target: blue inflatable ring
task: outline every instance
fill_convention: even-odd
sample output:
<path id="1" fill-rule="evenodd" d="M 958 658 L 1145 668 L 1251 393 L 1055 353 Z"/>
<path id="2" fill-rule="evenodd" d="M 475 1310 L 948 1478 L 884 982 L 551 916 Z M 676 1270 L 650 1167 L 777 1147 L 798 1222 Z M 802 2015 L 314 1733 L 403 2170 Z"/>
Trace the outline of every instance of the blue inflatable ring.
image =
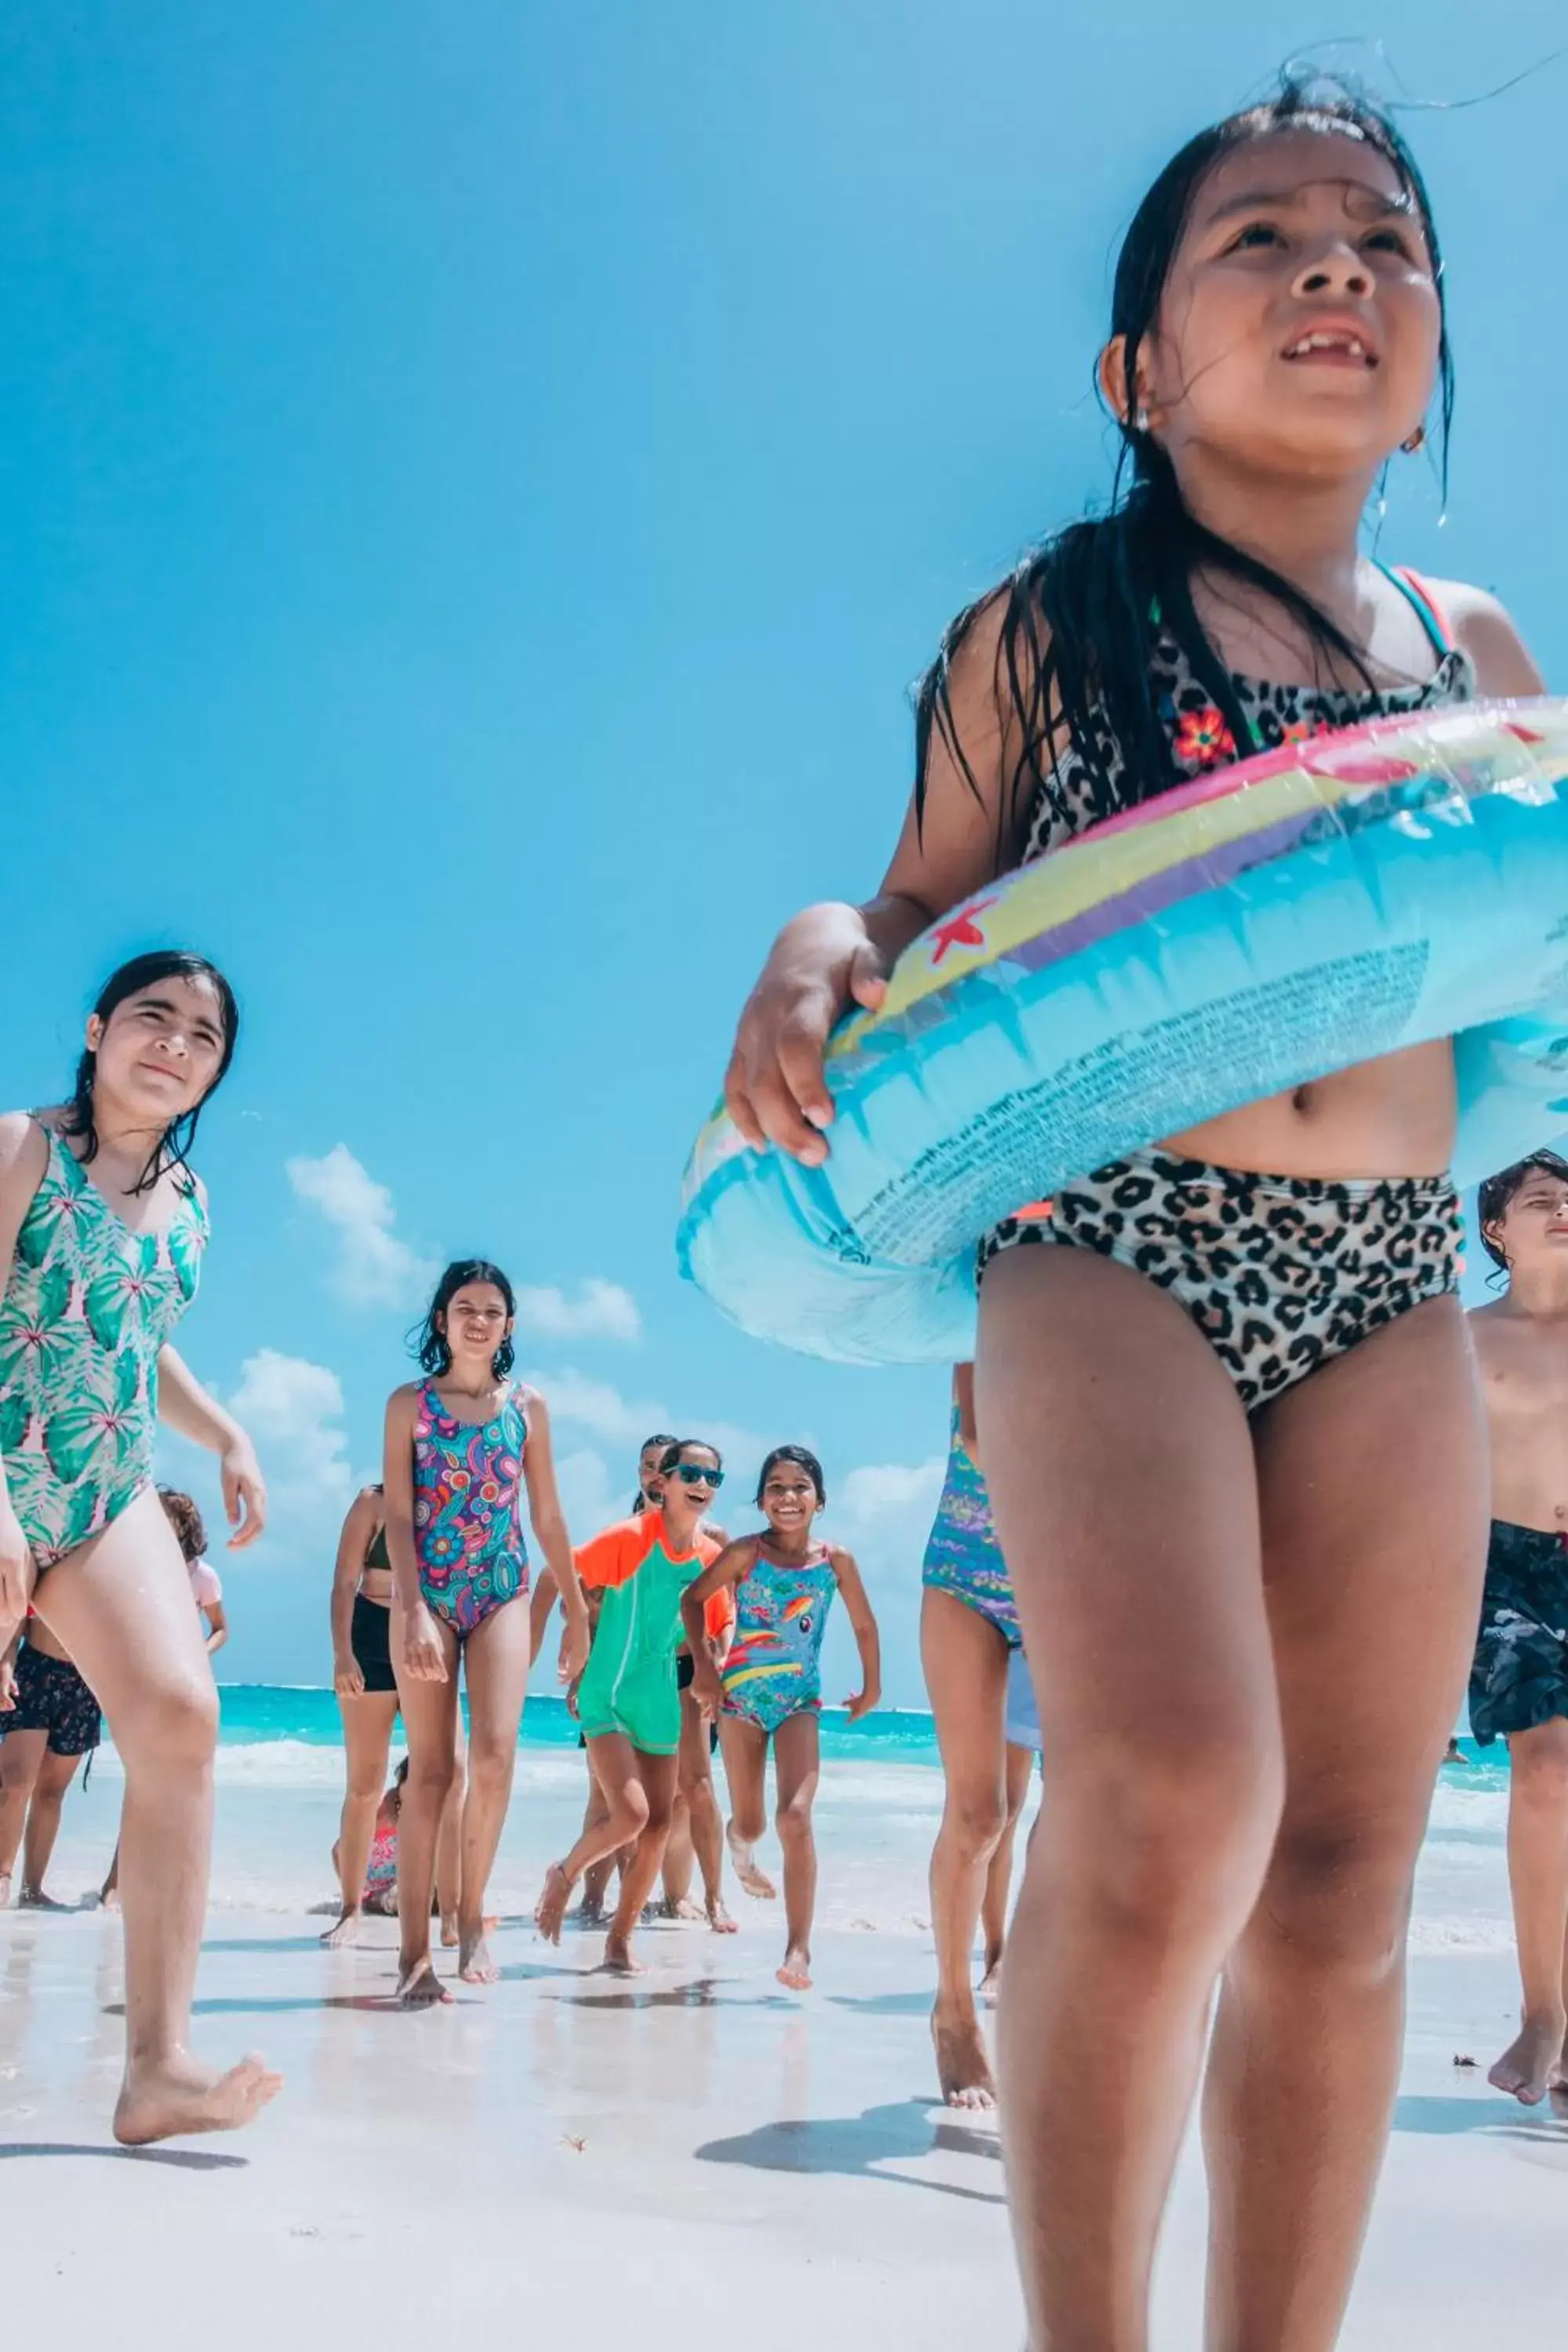
<path id="1" fill-rule="evenodd" d="M 818 1171 L 746 1147 L 721 1109 L 699 1136 L 687 1172 L 678 1246 L 682 1270 L 743 1328 L 816 1355 L 853 1361 L 961 1360 L 973 1352 L 976 1241 L 992 1224 L 1068 1179 L 1224 1113 L 1412 1044 L 1454 1036 L 1460 1103 L 1454 1174 L 1465 1184 L 1568 1132 L 1568 703 L 1543 700 L 1446 707 L 1290 744 L 1161 796 L 979 893 L 925 932 L 897 963 L 881 1010 L 847 1018 L 830 1039 L 826 1069 L 836 1108 L 827 1163 Z"/>

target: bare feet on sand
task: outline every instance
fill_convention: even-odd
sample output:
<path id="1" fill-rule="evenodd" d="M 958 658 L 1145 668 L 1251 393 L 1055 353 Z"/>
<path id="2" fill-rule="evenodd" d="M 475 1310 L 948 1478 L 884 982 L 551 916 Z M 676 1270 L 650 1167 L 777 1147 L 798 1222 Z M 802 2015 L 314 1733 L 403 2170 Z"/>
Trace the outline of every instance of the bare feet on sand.
<path id="1" fill-rule="evenodd" d="M 977 2018 L 971 2012 L 967 2017 L 949 2016 L 939 2008 L 932 2012 L 931 2029 L 940 2088 L 944 2103 L 953 2108 L 982 2111 L 994 2109 L 996 2103 L 994 2080 Z"/>
<path id="2" fill-rule="evenodd" d="M 994 2004 L 998 1996 L 1000 1981 L 1001 1958 L 999 1954 L 995 1960 L 989 1962 L 977 1989 L 977 1999 Z"/>
<path id="3" fill-rule="evenodd" d="M 776 1972 L 777 1981 L 788 1989 L 798 1992 L 812 1989 L 809 1951 L 804 1947 L 792 1947 L 786 1953 L 784 1963 Z"/>
<path id="4" fill-rule="evenodd" d="M 458 1976 L 465 1982 L 482 1985 L 491 1985 L 500 1982 L 500 1969 L 489 1954 L 482 1927 L 479 1934 L 463 1937 L 459 1947 Z"/>
<path id="5" fill-rule="evenodd" d="M 738 1932 L 737 1923 L 728 1911 L 721 1895 L 715 1895 L 707 1902 L 705 1914 L 709 1925 L 714 1932 L 721 1934 L 734 1934 Z"/>
<path id="6" fill-rule="evenodd" d="M 121 1909 L 118 1885 L 110 1885 L 105 1886 L 100 1895 L 101 1908 L 112 1912 L 118 1912 Z"/>
<path id="7" fill-rule="evenodd" d="M 458 1948 L 460 1945 L 460 1934 L 457 1912 L 441 1914 L 439 1938 L 441 1948 L 449 1949 Z"/>
<path id="8" fill-rule="evenodd" d="M 604 1924 L 605 1916 L 605 1898 L 602 1892 L 592 1894 L 585 1892 L 574 1917 L 581 1926 L 597 1927 Z"/>
<path id="9" fill-rule="evenodd" d="M 571 1884 L 560 1862 L 549 1865 L 544 1887 L 534 1914 L 534 1925 L 548 1942 L 559 1944 L 562 1926 L 571 1892 Z"/>
<path id="10" fill-rule="evenodd" d="M 426 1953 L 406 1971 L 400 1974 L 394 1995 L 395 2006 L 412 2011 L 449 2003 L 453 1997 L 437 1977 L 431 1958 Z"/>
<path id="11" fill-rule="evenodd" d="M 215 2073 L 184 2054 L 158 2064 L 129 2067 L 114 2116 L 113 2136 L 122 2145 L 135 2147 L 174 2137 L 239 2128 L 250 2123 L 281 2087 L 282 2076 L 268 2070 L 260 2057 L 252 2054 L 225 2074 Z"/>
<path id="12" fill-rule="evenodd" d="M 1517 2038 L 1489 2072 L 1488 2081 L 1495 2087 L 1512 2095 L 1526 2106 L 1541 2104 L 1549 2090 L 1564 2083 L 1564 2031 L 1561 2018 L 1533 2021 L 1527 2017 Z"/>
<path id="13" fill-rule="evenodd" d="M 341 1914 L 333 1925 L 321 1934 L 320 1940 L 325 1948 L 337 1948 L 351 1945 L 357 1940 L 359 1929 L 363 1919 L 363 1913 L 357 1906 Z"/>
<path id="14" fill-rule="evenodd" d="M 612 1930 L 606 1939 L 603 1968 L 609 1973 L 626 1976 L 635 1976 L 646 1972 L 643 1965 L 633 1954 L 628 1938 L 621 1936 Z"/>
<path id="15" fill-rule="evenodd" d="M 776 1899 L 776 1888 L 755 1864 L 753 1845 L 740 1837 L 732 1823 L 727 1829 L 727 1843 L 737 1877 L 744 1892 L 752 1898 L 766 1900 Z"/>
<path id="16" fill-rule="evenodd" d="M 17 1908 L 52 1913 L 61 1913 L 76 1907 L 53 1899 L 41 1889 L 33 1889 L 24 1885 L 17 1901 Z"/>
<path id="17" fill-rule="evenodd" d="M 663 1916 L 668 1920 L 688 1923 L 700 1922 L 706 1916 L 702 1908 L 689 1896 L 684 1896 L 674 1902 L 667 1902 L 663 1907 Z"/>

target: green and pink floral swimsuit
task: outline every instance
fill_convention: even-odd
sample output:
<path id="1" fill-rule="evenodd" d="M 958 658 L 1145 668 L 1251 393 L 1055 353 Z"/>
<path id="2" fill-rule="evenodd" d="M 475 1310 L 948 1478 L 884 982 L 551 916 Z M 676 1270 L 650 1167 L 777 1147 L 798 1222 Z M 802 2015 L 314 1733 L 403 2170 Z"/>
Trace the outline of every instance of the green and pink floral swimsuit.
<path id="1" fill-rule="evenodd" d="M 183 1196 L 166 1230 L 137 1233 L 121 1222 L 62 1140 L 47 1128 L 48 1163 L 22 1225 L 0 1307 L 0 1446 L 10 1499 L 40 1573 L 105 1528 L 153 1482 L 158 1355 L 195 1294 L 209 1226 L 196 1190 Z"/>

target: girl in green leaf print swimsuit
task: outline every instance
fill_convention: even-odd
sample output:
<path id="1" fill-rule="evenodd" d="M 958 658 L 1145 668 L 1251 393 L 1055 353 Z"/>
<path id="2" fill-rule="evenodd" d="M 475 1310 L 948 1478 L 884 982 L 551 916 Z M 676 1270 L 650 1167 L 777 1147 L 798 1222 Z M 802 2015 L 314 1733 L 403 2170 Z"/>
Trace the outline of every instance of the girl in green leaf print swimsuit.
<path id="1" fill-rule="evenodd" d="M 168 1338 L 194 1295 L 208 1228 L 205 1198 L 185 1158 L 202 1104 L 227 1071 L 238 1023 L 233 991 L 209 962 L 183 950 L 141 956 L 111 976 L 91 1013 L 72 1099 L 58 1110 L 0 1117 L 0 1648 L 31 1604 L 100 1704 L 126 1769 L 122 1836 L 127 2052 L 113 2130 L 126 2145 L 247 2123 L 279 2084 L 256 2057 L 221 2074 L 196 2063 L 185 2045 L 209 1870 L 216 1696 L 182 1555 L 152 1482 L 157 1419 L 217 1454 L 236 1546 L 252 1540 L 265 1523 L 265 1493 L 248 1438 L 192 1378 Z"/>

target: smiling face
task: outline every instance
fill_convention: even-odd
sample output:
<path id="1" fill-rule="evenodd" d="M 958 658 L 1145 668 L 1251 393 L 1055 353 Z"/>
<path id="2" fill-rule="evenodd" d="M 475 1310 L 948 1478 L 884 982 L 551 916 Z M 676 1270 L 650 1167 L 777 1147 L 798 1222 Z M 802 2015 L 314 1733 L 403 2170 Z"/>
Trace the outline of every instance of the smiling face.
<path id="1" fill-rule="evenodd" d="M 1568 1176 L 1532 1167 L 1499 1217 L 1486 1225 L 1487 1237 L 1500 1250 L 1511 1272 L 1529 1274 L 1550 1267 L 1568 1267 Z"/>
<path id="2" fill-rule="evenodd" d="M 795 1463 L 777 1463 L 768 1473 L 762 1488 L 761 1506 L 770 1525 L 782 1538 L 798 1540 L 806 1533 L 821 1504 L 810 1472 Z"/>
<path id="3" fill-rule="evenodd" d="M 663 1474 L 660 1501 L 667 1514 L 689 1515 L 699 1519 L 710 1507 L 723 1477 L 716 1450 L 699 1443 L 682 1446 L 678 1465 Z"/>
<path id="4" fill-rule="evenodd" d="M 1392 163 L 1354 137 L 1296 128 L 1247 141 L 1224 155 L 1197 186 L 1162 298 L 1154 332 L 1137 355 L 1137 404 L 1149 410 L 1151 429 L 1178 463 L 1184 450 L 1205 448 L 1270 472 L 1285 467 L 1328 479 L 1357 469 L 1373 472 L 1419 426 L 1434 389 L 1442 329 L 1437 289 L 1418 209 Z M 1105 359 L 1106 385 L 1114 398 L 1121 359 L 1115 345 Z"/>
<path id="5" fill-rule="evenodd" d="M 496 1353 L 513 1328 L 503 1294 L 491 1283 L 475 1282 L 462 1286 L 453 1295 L 438 1322 L 452 1357 L 454 1369 L 477 1377 L 488 1377 Z"/>
<path id="6" fill-rule="evenodd" d="M 214 984 L 204 977 L 172 975 L 128 996 L 104 1020 L 94 1014 L 88 1023 L 86 1043 L 95 1058 L 94 1097 L 100 1112 L 115 1109 L 133 1123 L 160 1132 L 200 1106 L 221 1075 L 226 1041 L 223 1009 Z"/>
<path id="7" fill-rule="evenodd" d="M 642 1447 L 638 1461 L 638 1481 L 641 1494 L 651 1502 L 658 1500 L 660 1490 L 660 1477 L 659 1465 L 665 1448 L 662 1442 L 656 1441 Z"/>

